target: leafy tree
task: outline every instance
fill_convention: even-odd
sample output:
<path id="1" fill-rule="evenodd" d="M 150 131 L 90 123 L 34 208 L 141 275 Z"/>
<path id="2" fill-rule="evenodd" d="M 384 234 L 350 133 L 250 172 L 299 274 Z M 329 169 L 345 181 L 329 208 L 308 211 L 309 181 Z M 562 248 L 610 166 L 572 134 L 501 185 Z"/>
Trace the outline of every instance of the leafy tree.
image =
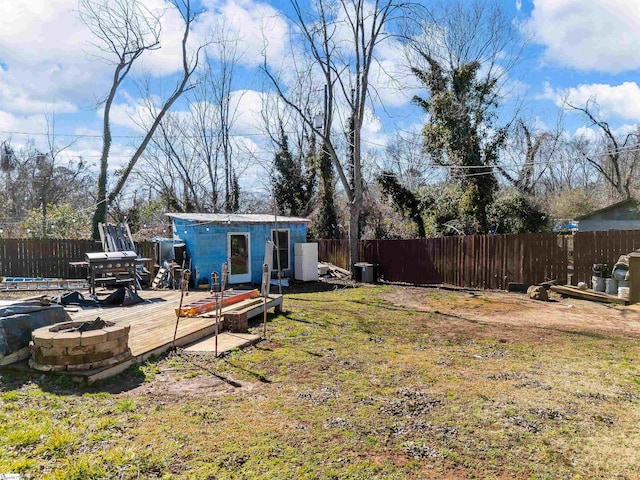
<path id="1" fill-rule="evenodd" d="M 476 232 L 487 232 L 489 225 L 487 219 L 487 208 L 491 203 L 498 184 L 493 172 L 499 153 L 507 138 L 507 127 L 494 128 L 496 100 L 493 94 L 496 87 L 496 78 L 479 78 L 480 63 L 476 61 L 452 68 L 448 73 L 434 58 L 423 52 L 424 59 L 428 62 L 428 69 L 422 70 L 413 67 L 413 72 L 428 89 L 431 95 L 427 98 L 414 97 L 415 102 L 430 116 L 423 130 L 424 147 L 440 165 L 452 167 L 463 167 L 452 171 L 452 176 L 460 181 L 463 191 L 460 212 L 474 218 Z"/>
<path id="2" fill-rule="evenodd" d="M 500 4 L 492 0 L 454 1 L 443 3 L 434 10 L 413 43 L 416 56 L 412 71 L 429 92 L 426 98 L 414 97 L 415 102 L 429 115 L 423 130 L 424 148 L 436 163 L 449 168 L 451 177 L 459 181 L 464 193 L 460 203 L 460 214 L 473 218 L 473 231 L 481 233 L 488 231 L 487 208 L 491 204 L 498 185 L 494 171 L 498 158 L 507 138 L 508 125 L 498 125 L 498 108 L 505 90 L 506 74 L 518 60 L 522 44 L 520 33 L 512 20 L 505 15 Z"/>
<path id="3" fill-rule="evenodd" d="M 240 189 L 238 177 L 237 173 L 233 170 L 232 175 L 231 189 L 230 196 L 230 207 L 229 212 L 237 212 L 240 208 Z"/>
<path id="4" fill-rule="evenodd" d="M 69 239 L 88 238 L 90 234 L 90 215 L 88 210 L 79 210 L 67 202 L 60 204 L 49 204 L 46 223 L 43 223 L 41 208 L 34 208 L 28 211 L 26 216 L 20 225 L 21 229 L 25 232 L 27 237 L 38 238 L 46 238 Z"/>
<path id="5" fill-rule="evenodd" d="M 519 192 L 511 192 L 500 197 L 489 207 L 488 212 L 489 218 L 495 233 L 505 234 L 530 233 L 542 232 L 548 229 L 548 217 L 542 210 L 525 195 Z"/>
<path id="6" fill-rule="evenodd" d="M 93 181 L 88 165 L 82 160 L 64 159 L 61 153 L 66 147 L 57 147 L 54 135 L 48 135 L 49 148 L 46 154 L 36 148 L 32 139 L 18 150 L 14 150 L 8 141 L 2 144 L 2 155 L 0 165 L 0 201 L 3 207 L 0 217 L 3 231 L 8 235 L 23 235 L 19 227 L 27 216 L 33 215 L 33 211 L 38 211 L 40 225 L 37 230 L 39 236 L 45 236 L 51 231 L 50 214 L 49 209 L 58 205 L 69 204 L 77 211 L 91 206 L 91 189 Z M 32 229 L 35 235 L 36 229 Z"/>
<path id="7" fill-rule="evenodd" d="M 417 229 L 418 237 L 425 237 L 425 228 L 421 210 L 422 205 L 416 195 L 401 184 L 396 176 L 391 171 L 384 171 L 377 177 L 377 181 L 384 195 L 392 199 L 396 210 L 413 221 Z"/>
<path id="8" fill-rule="evenodd" d="M 427 236 L 432 237 L 455 235 L 462 235 L 474 233 L 474 219 L 460 210 L 464 196 L 464 192 L 459 182 L 445 182 L 447 183 L 430 185 L 423 190 L 423 198 L 425 225 Z"/>

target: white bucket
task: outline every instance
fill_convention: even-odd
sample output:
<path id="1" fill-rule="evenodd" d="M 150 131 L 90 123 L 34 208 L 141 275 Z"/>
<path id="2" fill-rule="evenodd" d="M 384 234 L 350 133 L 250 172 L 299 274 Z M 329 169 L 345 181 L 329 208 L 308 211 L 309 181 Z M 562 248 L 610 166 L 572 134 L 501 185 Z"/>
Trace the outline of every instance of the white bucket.
<path id="1" fill-rule="evenodd" d="M 618 280 L 618 288 L 625 287 L 630 287 L 630 281 L 628 280 Z"/>
<path id="2" fill-rule="evenodd" d="M 613 295 L 617 295 L 618 291 L 618 283 L 616 279 L 612 278 L 609 278 L 605 279 L 605 292 L 608 294 Z"/>
<path id="3" fill-rule="evenodd" d="M 626 300 L 629 300 L 629 294 L 630 288 L 628 287 L 619 287 L 618 290 L 618 298 Z"/>
<path id="4" fill-rule="evenodd" d="M 592 279 L 592 289 L 599 292 L 604 292 L 605 290 L 605 278 L 593 276 Z"/>

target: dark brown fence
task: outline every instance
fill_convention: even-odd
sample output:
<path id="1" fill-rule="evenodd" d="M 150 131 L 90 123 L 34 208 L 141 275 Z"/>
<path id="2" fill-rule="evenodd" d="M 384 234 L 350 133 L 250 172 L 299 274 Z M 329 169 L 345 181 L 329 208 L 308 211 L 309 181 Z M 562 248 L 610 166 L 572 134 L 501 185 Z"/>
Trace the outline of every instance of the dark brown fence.
<path id="1" fill-rule="evenodd" d="M 567 246 L 564 237 L 549 233 L 543 234 L 465 236 L 428 239 L 396 240 L 369 240 L 360 242 L 361 259 L 379 265 L 384 280 L 417 284 L 447 284 L 464 287 L 504 289 L 509 282 L 537 283 L 555 278 L 565 283 L 567 272 Z M 348 242 L 319 240 L 319 259 L 347 268 Z M 336 263 L 333 259 L 340 259 L 341 264 Z"/>
<path id="2" fill-rule="evenodd" d="M 577 284 L 578 280 L 590 284 L 592 273 L 592 268 L 594 263 L 604 263 L 612 267 L 618 259 L 620 255 L 627 254 L 635 250 L 640 249 L 640 230 L 609 230 L 611 231 L 579 232 L 574 235 L 574 240 L 573 261 L 574 265 L 573 284 Z"/>
<path id="3" fill-rule="evenodd" d="M 429 239 L 395 240 L 368 240 L 360 242 L 361 259 L 380 265 L 380 272 L 386 280 L 419 284 L 447 284 L 465 287 L 502 289 L 510 282 L 536 283 L 552 279 L 566 281 L 567 273 L 568 243 L 565 237 L 550 233 L 542 234 L 466 236 Z M 71 267 L 68 262 L 83 260 L 85 253 L 102 250 L 100 244 L 90 240 L 0 239 L 0 276 L 72 278 L 83 278 L 87 272 Z M 593 263 L 606 263 L 612 266 L 620 255 L 640 249 L 640 230 L 613 231 L 581 232 L 573 235 L 573 283 L 580 281 L 589 282 Z M 348 240 L 319 240 L 319 260 L 330 262 L 343 268 L 349 268 Z M 137 242 L 138 253 L 143 257 L 154 258 L 153 242 Z"/>
<path id="4" fill-rule="evenodd" d="M 102 251 L 101 243 L 87 240 L 0 239 L 0 276 L 11 277 L 41 277 L 64 278 L 82 278 L 86 276 L 85 269 L 72 267 L 68 264 L 71 262 L 84 260 L 86 252 Z M 138 253 L 145 257 L 153 258 L 153 242 L 138 242 Z"/>

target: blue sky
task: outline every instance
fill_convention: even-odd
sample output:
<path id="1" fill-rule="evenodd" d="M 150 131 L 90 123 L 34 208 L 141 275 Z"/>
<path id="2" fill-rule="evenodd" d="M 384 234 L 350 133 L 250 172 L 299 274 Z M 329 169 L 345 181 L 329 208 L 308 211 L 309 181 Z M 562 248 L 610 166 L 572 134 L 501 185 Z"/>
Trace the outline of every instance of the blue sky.
<path id="1" fill-rule="evenodd" d="M 532 38 L 517 69 L 509 74 L 519 84 L 518 93 L 525 102 L 525 115 L 543 125 L 555 126 L 564 96 L 580 106 L 593 97 L 599 102 L 601 114 L 617 129 L 637 124 L 640 117 L 640 3 L 636 0 L 504 0 L 504 8 L 522 28 L 531 33 Z M 4 19 L 0 32 L 0 140 L 10 138 L 14 146 L 21 146 L 29 135 L 44 146 L 45 114 L 56 113 L 56 131 L 61 144 L 76 138 L 75 144 L 64 153 L 96 163 L 100 152 L 101 112 L 95 103 L 106 94 L 111 68 L 95 58 L 91 34 L 78 20 L 76 0 L 15 0 L 0 2 L 0 18 Z M 260 76 L 258 68 L 266 51 L 269 64 L 275 71 L 287 69 L 290 25 L 285 18 L 288 2 L 279 0 L 268 3 L 254 0 L 202 0 L 208 12 L 201 20 L 193 39 L 222 22 L 240 40 L 241 56 L 236 87 L 244 93 L 238 96 L 239 119 L 235 127 L 262 159 L 269 158 L 270 153 L 263 141 L 264 135 L 248 135 L 261 132 L 259 111 L 266 83 Z M 422 122 L 417 109 L 409 103 L 410 95 L 389 90 L 375 106 L 365 128 L 365 139 L 372 148 L 386 144 L 396 128 L 411 129 Z M 169 10 L 163 18 L 163 48 L 147 57 L 136 69 L 133 75 L 149 74 L 154 82 L 154 94 L 160 94 L 160 86 L 169 87 L 179 66 L 180 18 Z M 113 168 L 126 160 L 138 131 L 129 116 L 136 115 L 139 93 L 128 83 L 118 96 L 113 114 L 114 129 L 117 136 L 112 149 Z M 585 120 L 577 114 L 566 114 L 564 124 L 570 135 L 585 131 Z M 401 55 L 390 47 L 383 51 L 384 60 L 390 65 L 401 62 Z M 261 165 L 244 172 L 241 183 L 260 173 Z M 151 8 L 164 8 L 164 0 L 143 0 Z M 185 101 L 176 110 L 186 109 Z"/>

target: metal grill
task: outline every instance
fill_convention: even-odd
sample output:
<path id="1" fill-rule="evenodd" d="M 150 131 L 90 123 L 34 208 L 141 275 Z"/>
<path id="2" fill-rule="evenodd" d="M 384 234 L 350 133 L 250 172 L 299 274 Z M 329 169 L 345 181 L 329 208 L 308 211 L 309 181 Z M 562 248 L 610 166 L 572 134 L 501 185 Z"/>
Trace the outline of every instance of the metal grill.
<path id="1" fill-rule="evenodd" d="M 90 288 L 92 293 L 95 293 L 95 283 L 112 283 L 129 285 L 134 283 L 136 278 L 136 265 L 140 262 L 135 251 L 121 251 L 119 252 L 93 252 L 85 254 L 86 263 L 88 264 L 90 276 Z"/>

